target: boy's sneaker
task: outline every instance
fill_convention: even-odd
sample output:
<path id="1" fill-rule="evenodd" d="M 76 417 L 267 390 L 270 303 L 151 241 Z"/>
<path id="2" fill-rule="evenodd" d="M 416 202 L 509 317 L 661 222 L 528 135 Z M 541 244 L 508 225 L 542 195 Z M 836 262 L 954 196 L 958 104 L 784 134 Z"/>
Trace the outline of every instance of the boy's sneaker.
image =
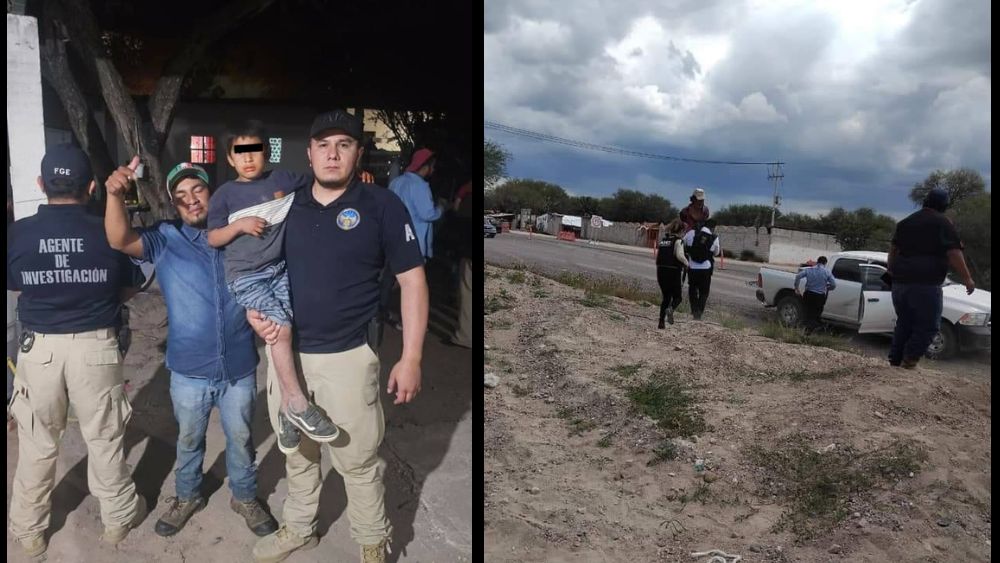
<path id="1" fill-rule="evenodd" d="M 300 537 L 283 526 L 276 532 L 258 540 L 253 549 L 254 560 L 259 563 L 277 563 L 285 559 L 294 552 L 298 550 L 306 550 L 314 548 L 318 545 L 318 539 L 315 534 L 308 537 Z"/>
<path id="2" fill-rule="evenodd" d="M 278 423 L 277 442 L 279 450 L 286 455 L 296 452 L 298 450 L 301 438 L 299 429 L 286 417 L 285 413 L 279 410 L 278 417 Z"/>
<path id="3" fill-rule="evenodd" d="M 204 498 L 200 496 L 190 500 L 182 500 L 172 497 L 165 499 L 168 509 L 166 513 L 156 522 L 154 530 L 159 535 L 163 537 L 169 537 L 174 535 L 180 531 L 191 517 L 206 506 L 206 502 Z"/>
<path id="4" fill-rule="evenodd" d="M 299 431 L 314 441 L 321 443 L 326 443 L 335 440 L 339 435 L 339 429 L 314 403 L 309 403 L 306 409 L 300 413 L 296 413 L 289 409 L 285 414 L 289 421 L 297 427 Z"/>

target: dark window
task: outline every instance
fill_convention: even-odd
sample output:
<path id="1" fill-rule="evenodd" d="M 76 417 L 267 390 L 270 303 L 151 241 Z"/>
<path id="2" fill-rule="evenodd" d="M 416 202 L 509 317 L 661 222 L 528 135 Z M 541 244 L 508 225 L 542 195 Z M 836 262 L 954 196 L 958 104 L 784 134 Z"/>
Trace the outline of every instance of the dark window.
<path id="1" fill-rule="evenodd" d="M 861 283 L 861 275 L 859 265 L 862 261 L 850 259 L 842 258 L 836 261 L 833 268 L 832 273 L 835 278 L 841 280 Z"/>
<path id="2" fill-rule="evenodd" d="M 863 289 L 865 291 L 888 291 L 891 289 L 889 285 L 885 283 L 883 277 L 886 271 L 885 269 L 873 267 L 865 267 L 861 269 L 864 278 Z"/>

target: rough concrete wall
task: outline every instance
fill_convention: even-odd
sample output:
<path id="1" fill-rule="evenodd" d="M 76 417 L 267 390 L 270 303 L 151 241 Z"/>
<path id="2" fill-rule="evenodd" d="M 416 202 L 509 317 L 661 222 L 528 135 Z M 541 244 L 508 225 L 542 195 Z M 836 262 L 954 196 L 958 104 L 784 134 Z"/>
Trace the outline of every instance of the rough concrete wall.
<path id="1" fill-rule="evenodd" d="M 833 235 L 790 230 L 775 228 L 772 232 L 772 236 L 769 261 L 776 264 L 798 264 L 822 255 L 828 255 L 842 251 L 842 248 Z"/>
<path id="2" fill-rule="evenodd" d="M 646 235 L 644 230 L 639 230 L 641 223 L 615 223 L 609 227 L 590 228 L 588 224 L 584 235 L 599 242 L 608 242 L 627 245 L 640 246 L 644 246 L 645 239 Z"/>
<path id="3" fill-rule="evenodd" d="M 543 220 L 543 224 L 539 226 L 541 232 L 555 236 L 561 231 L 562 216 L 557 216 L 549 215 Z"/>
<path id="4" fill-rule="evenodd" d="M 750 251 L 765 261 L 769 260 L 771 239 L 765 227 L 720 226 L 716 229 L 723 251 L 731 252 L 738 260 L 744 251 Z"/>
<path id="5" fill-rule="evenodd" d="M 45 151 L 44 126 L 37 21 L 34 17 L 14 15 L 7 13 L 7 138 L 9 150 L 9 171 L 14 200 L 14 216 L 18 219 L 33 215 L 39 205 L 46 200 L 36 184 L 40 163 Z"/>

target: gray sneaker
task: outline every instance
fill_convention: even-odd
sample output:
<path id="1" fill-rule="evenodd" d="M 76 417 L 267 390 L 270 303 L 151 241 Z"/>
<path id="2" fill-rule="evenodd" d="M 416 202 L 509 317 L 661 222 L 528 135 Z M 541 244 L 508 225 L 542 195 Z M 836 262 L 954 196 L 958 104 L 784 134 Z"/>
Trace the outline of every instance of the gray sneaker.
<path id="1" fill-rule="evenodd" d="M 277 442 L 279 450 L 286 455 L 296 452 L 298 450 L 301 439 L 300 431 L 286 416 L 284 412 L 279 411 L 278 416 L 278 423 Z"/>
<path id="2" fill-rule="evenodd" d="M 169 537 L 174 535 L 179 532 L 193 515 L 201 510 L 206 506 L 206 500 L 200 496 L 190 500 L 181 500 L 174 497 L 168 497 L 165 501 L 168 509 L 155 524 L 155 533 L 163 537 Z"/>
<path id="3" fill-rule="evenodd" d="M 301 432 L 314 441 L 321 443 L 326 443 L 335 440 L 339 435 L 339 429 L 314 403 L 309 403 L 304 412 L 296 413 L 289 409 L 286 414 L 289 421 Z"/>

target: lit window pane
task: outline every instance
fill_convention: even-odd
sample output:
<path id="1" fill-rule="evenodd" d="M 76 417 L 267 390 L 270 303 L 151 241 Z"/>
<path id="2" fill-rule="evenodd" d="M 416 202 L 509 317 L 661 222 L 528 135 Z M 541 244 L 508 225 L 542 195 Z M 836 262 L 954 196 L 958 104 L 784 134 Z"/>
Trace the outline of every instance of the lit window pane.
<path id="1" fill-rule="evenodd" d="M 193 150 L 202 148 L 202 137 L 192 136 L 191 139 L 191 144 L 190 148 Z"/>
<path id="2" fill-rule="evenodd" d="M 280 163 L 281 158 L 282 138 L 269 138 L 270 152 L 269 163 Z"/>

